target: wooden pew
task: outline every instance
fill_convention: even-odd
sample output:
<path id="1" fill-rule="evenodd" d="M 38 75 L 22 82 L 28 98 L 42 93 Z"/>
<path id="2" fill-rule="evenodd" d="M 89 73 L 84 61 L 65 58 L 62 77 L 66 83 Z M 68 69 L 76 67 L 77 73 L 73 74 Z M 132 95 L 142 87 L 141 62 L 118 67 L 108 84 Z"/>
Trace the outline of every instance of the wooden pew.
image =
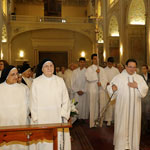
<path id="1" fill-rule="evenodd" d="M 44 140 L 53 140 L 53 150 L 58 150 L 58 142 L 57 129 L 60 128 L 70 128 L 71 126 L 71 124 L 69 123 L 59 123 L 57 124 L 48 124 L 30 125 L 12 126 L 5 126 L 0 127 L 0 144 L 5 142 L 7 143 L 13 141 L 17 141 L 29 143 L 29 142 L 34 140 L 34 141 L 46 139 Z"/>

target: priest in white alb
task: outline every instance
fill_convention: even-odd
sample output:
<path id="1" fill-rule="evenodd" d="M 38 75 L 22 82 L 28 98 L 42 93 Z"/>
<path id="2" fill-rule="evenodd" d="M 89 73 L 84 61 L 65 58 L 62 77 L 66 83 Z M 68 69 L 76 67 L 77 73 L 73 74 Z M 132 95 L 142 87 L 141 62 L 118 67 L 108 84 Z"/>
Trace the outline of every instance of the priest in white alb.
<path id="1" fill-rule="evenodd" d="M 30 101 L 31 101 L 30 105 L 31 113 L 31 120 L 33 124 L 40 124 L 61 123 L 67 123 L 70 117 L 70 101 L 66 87 L 63 79 L 53 74 L 54 72 L 54 63 L 49 59 L 45 59 L 38 65 L 37 69 L 37 73 L 36 74 L 37 78 L 34 79 L 31 88 L 31 97 Z M 71 146 L 70 139 L 69 129 L 67 129 L 64 132 L 58 131 L 58 148 L 62 150 L 64 146 L 64 150 L 71 150 Z M 32 144 L 30 147 L 30 150 L 53 150 L 53 145 L 54 144 L 49 141 L 43 141 L 36 144 L 37 145 Z"/>
<path id="2" fill-rule="evenodd" d="M 81 57 L 79 60 L 79 67 L 73 71 L 71 83 L 72 90 L 75 96 L 74 98 L 76 102 L 78 102 L 78 105 L 77 103 L 76 108 L 78 109 L 78 119 L 88 119 L 89 113 L 89 102 L 87 96 L 87 83 L 85 75 L 86 70 L 85 66 L 85 62 L 86 62 L 85 58 Z"/>
<path id="3" fill-rule="evenodd" d="M 108 85 L 114 77 L 119 74 L 120 74 L 119 70 L 117 68 L 113 67 L 114 62 L 114 58 L 113 57 L 109 57 L 107 60 L 107 67 L 104 68 L 105 70 L 108 81 Z M 111 125 L 111 121 L 115 120 L 114 119 L 114 104 L 110 104 L 107 109 L 107 110 L 105 114 L 105 121 L 107 121 L 107 126 L 110 126 Z M 108 93 L 106 88 L 106 97 L 108 103 L 109 98 Z"/>
<path id="4" fill-rule="evenodd" d="M 101 113 L 103 109 L 106 104 L 106 100 L 105 96 L 106 96 L 105 92 L 108 81 L 106 75 L 106 74 L 103 68 L 99 66 L 97 66 L 97 54 L 92 54 L 91 58 L 92 60 L 92 65 L 87 68 L 85 75 L 88 82 L 88 86 L 87 87 L 88 91 L 88 95 L 90 103 L 90 128 L 93 127 L 97 126 L 96 125 L 97 120 L 99 121 L 101 115 L 102 115 Z"/>
<path id="5" fill-rule="evenodd" d="M 11 66 L 7 66 L 2 72 L 2 74 L 0 80 L 0 126 L 4 126 L 23 125 L 27 125 L 28 108 L 29 94 L 29 93 L 28 89 L 21 85 L 17 83 L 18 79 L 18 73 L 17 69 L 13 66 L 9 65 Z M 24 145 L 26 145 L 26 143 L 13 142 L 9 142 L 9 143 L 0 144 L 0 150 L 27 150 L 28 147 Z"/>
<path id="6" fill-rule="evenodd" d="M 133 59 L 129 59 L 126 63 L 125 70 L 120 74 L 114 77 L 110 84 L 107 88 L 110 96 L 113 94 L 113 95 L 112 99 L 116 98 L 115 111 L 115 116 L 114 137 L 114 142 L 115 150 L 123 150 L 127 149 L 132 150 L 139 150 L 140 141 L 141 125 L 141 98 L 143 98 L 147 95 L 148 87 L 142 76 L 141 76 L 137 74 L 136 73 L 137 62 Z"/>

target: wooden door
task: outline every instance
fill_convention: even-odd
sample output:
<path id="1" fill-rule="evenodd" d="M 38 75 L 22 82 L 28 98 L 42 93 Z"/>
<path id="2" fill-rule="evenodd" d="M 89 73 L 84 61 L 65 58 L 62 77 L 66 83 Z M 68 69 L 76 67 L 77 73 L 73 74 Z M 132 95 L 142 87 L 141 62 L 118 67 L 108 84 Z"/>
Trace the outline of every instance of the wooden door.
<path id="1" fill-rule="evenodd" d="M 59 67 L 63 66 L 67 68 L 68 66 L 68 52 L 39 52 L 39 62 L 41 62 L 44 58 L 48 58 L 54 61 L 55 64 L 57 68 L 57 65 Z"/>

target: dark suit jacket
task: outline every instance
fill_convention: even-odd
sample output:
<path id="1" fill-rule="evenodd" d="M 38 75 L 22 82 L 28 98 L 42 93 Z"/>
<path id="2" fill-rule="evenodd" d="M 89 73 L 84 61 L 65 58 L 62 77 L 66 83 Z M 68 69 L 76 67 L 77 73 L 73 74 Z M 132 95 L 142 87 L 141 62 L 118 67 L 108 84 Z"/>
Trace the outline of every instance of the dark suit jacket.
<path id="1" fill-rule="evenodd" d="M 147 76 L 147 81 L 145 78 L 143 74 L 142 75 L 147 84 L 150 83 L 150 73 L 148 73 Z"/>

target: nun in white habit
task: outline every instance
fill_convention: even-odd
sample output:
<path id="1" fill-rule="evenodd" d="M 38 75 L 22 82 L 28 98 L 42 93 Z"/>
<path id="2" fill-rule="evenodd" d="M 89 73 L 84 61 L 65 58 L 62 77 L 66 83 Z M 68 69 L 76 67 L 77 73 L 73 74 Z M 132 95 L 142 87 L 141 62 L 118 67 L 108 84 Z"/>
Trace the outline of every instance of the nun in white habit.
<path id="1" fill-rule="evenodd" d="M 44 59 L 38 66 L 36 76 L 37 74 L 37 78 L 34 79 L 31 88 L 31 97 L 30 101 L 31 119 L 34 124 L 41 124 L 58 123 L 67 122 L 70 116 L 70 102 L 66 86 L 63 79 L 55 75 L 54 74 L 54 63 L 49 59 Z M 62 139 L 63 133 L 58 131 L 58 149 L 61 150 L 71 150 L 71 146 L 70 139 L 69 129 L 66 131 L 65 129 L 64 138 L 64 143 Z M 32 150 L 53 150 L 53 145 L 54 144 L 49 141 L 42 141 L 35 145 L 35 144 L 31 145 L 30 148 Z"/>
<path id="2" fill-rule="evenodd" d="M 28 105 L 28 98 L 29 98 L 27 89 L 17 83 L 18 77 L 18 73 L 17 69 L 13 66 L 8 66 L 2 71 L 2 75 L 0 79 L 0 105 L 0 126 L 5 126 L 22 125 L 26 125 L 27 123 L 27 117 L 28 113 L 27 112 L 28 108 L 27 103 Z M 14 143 L 10 142 L 12 143 L 2 144 L 0 146 L 0 150 L 26 150 L 27 148 L 24 143 L 21 144 L 17 142 Z"/>

